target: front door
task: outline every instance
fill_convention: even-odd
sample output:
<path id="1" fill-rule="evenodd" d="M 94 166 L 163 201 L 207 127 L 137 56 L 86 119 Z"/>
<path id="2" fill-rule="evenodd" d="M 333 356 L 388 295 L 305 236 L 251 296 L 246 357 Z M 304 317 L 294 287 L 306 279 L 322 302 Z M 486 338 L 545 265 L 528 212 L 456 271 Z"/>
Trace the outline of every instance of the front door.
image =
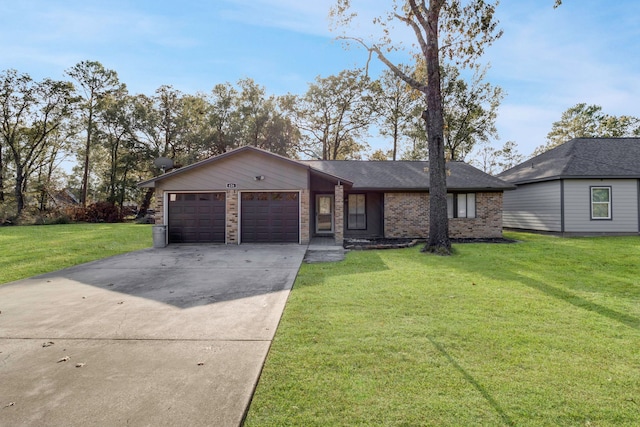
<path id="1" fill-rule="evenodd" d="M 316 234 L 330 234 L 334 232 L 334 220 L 333 216 L 334 208 L 334 195 L 316 195 Z"/>

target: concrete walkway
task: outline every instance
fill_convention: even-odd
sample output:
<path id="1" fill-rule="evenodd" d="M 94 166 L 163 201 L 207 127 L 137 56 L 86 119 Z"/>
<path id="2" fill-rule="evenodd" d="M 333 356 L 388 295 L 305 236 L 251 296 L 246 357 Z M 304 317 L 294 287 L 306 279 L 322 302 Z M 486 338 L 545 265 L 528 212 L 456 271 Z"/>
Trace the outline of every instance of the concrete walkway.
<path id="1" fill-rule="evenodd" d="M 304 258 L 304 263 L 314 263 L 335 262 L 345 260 L 345 249 L 340 245 L 336 245 L 333 237 L 313 237 L 311 240 Z"/>
<path id="2" fill-rule="evenodd" d="M 161 249 L 149 249 L 90 263 L 53 273 L 0 286 L 0 426 L 113 426 L 117 425 L 150 426 L 238 426 L 248 406 L 291 288 L 306 250 L 303 245 L 245 245 L 235 246 L 174 245 Z"/>

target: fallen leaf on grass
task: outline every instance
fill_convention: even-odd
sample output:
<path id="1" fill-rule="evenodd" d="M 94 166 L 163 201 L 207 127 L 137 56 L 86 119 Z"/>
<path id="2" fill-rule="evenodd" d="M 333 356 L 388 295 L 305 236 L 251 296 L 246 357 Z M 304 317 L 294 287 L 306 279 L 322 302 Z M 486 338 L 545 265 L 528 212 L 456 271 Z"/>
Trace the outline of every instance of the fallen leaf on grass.
<path id="1" fill-rule="evenodd" d="M 66 356 L 62 358 L 57 361 L 57 363 L 69 361 L 70 359 L 70 357 L 68 356 Z"/>

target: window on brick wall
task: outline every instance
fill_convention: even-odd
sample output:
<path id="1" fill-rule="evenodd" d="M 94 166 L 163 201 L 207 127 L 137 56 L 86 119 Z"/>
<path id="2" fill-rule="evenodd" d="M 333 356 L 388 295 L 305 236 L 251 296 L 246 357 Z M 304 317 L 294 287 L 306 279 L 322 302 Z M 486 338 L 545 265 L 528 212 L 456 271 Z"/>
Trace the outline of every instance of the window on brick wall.
<path id="1" fill-rule="evenodd" d="M 475 193 L 447 193 L 447 198 L 448 218 L 476 218 L 476 197 Z"/>
<path id="2" fill-rule="evenodd" d="M 366 229 L 366 199 L 365 194 L 349 194 L 348 199 L 348 221 L 347 228 L 351 230 L 362 230 Z"/>

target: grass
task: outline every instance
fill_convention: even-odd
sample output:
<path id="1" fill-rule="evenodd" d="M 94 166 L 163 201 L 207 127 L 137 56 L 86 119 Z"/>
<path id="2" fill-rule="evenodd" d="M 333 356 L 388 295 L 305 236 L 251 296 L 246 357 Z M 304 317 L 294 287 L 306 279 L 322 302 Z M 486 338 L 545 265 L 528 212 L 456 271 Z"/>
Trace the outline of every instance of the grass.
<path id="1" fill-rule="evenodd" d="M 127 223 L 118 224 L 78 224 L 30 226 L 0 227 L 0 284 L 9 282 L 114 255 L 149 247 L 152 243 L 151 226 Z"/>
<path id="2" fill-rule="evenodd" d="M 517 244 L 455 244 L 455 257 L 441 257 L 420 253 L 418 248 L 397 250 L 350 252 L 343 263 L 303 265 L 291 294 L 246 419 L 245 426 L 502 426 L 640 426 L 640 237 L 592 238 L 559 238 L 520 233 L 505 235 L 519 240 Z"/>

